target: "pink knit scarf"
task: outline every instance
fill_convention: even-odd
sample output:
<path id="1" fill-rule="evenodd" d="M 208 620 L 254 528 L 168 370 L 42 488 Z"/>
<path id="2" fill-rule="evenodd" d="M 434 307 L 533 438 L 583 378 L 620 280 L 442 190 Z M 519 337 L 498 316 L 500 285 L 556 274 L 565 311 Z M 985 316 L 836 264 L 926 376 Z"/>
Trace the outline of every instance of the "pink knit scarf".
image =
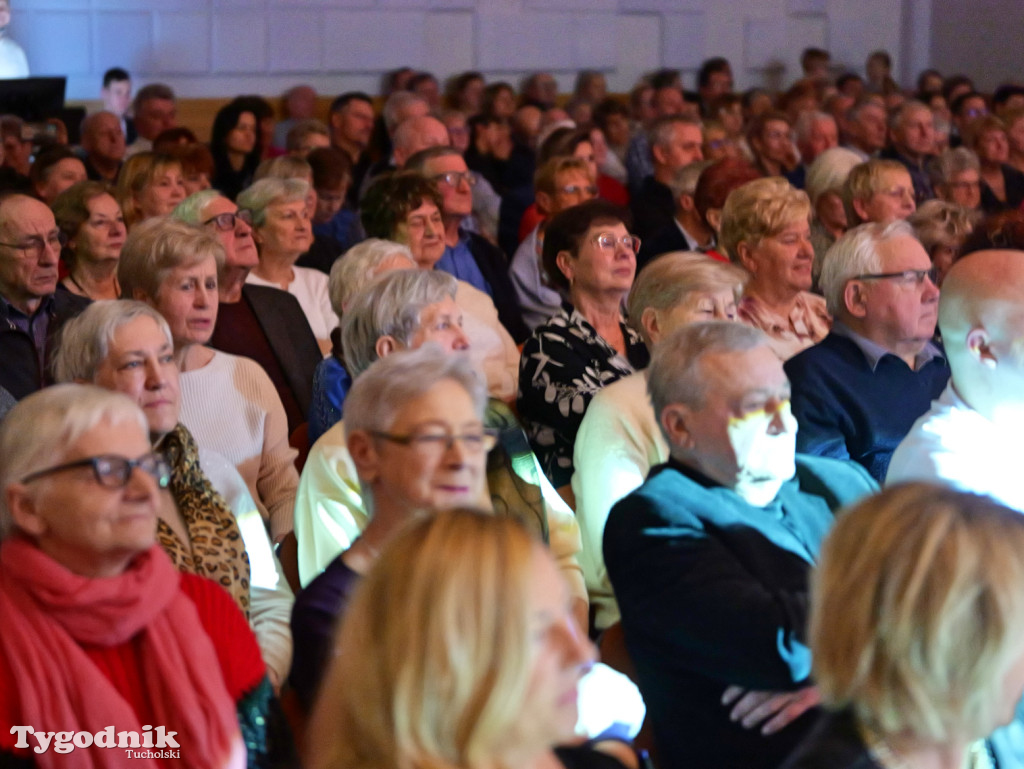
<path id="1" fill-rule="evenodd" d="M 92 579 L 73 574 L 26 539 L 16 536 L 0 544 L 0 651 L 13 671 L 22 723 L 43 731 L 82 731 L 94 734 L 113 724 L 115 731 L 143 731 L 135 711 L 85 653 L 80 645 L 119 646 L 134 640 L 141 644 L 141 687 L 148 698 L 156 723 L 176 732 L 183 766 L 219 769 L 245 759 L 236 714 L 211 640 L 203 630 L 195 605 L 179 588 L 180 575 L 157 545 L 138 556 L 124 573 L 114 578 Z M 38 767 L 63 769 L 123 767 L 126 763 L 124 750 L 87 747 L 64 754 L 55 754 L 52 744 L 46 753 L 32 755 Z M 153 760 L 131 759 L 130 764 L 138 769 L 157 767 Z"/>

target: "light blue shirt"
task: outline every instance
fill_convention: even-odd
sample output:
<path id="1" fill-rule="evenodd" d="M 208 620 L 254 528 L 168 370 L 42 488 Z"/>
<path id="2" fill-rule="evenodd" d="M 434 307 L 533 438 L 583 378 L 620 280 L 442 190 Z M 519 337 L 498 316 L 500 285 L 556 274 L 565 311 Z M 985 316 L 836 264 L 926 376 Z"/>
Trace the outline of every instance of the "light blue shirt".
<path id="1" fill-rule="evenodd" d="M 493 297 L 492 289 L 485 279 L 468 246 L 469 239 L 466 233 L 460 232 L 458 241 L 454 247 L 446 246 L 443 255 L 435 265 L 435 269 L 449 273 L 458 279 L 466 282 Z"/>

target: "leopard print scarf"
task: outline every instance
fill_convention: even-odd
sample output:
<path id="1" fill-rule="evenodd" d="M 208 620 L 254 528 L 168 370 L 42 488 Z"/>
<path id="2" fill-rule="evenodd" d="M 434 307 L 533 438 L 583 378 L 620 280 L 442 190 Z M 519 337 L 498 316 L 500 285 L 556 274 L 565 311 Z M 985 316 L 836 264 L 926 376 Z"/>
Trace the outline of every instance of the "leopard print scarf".
<path id="1" fill-rule="evenodd" d="M 209 578 L 225 588 L 248 619 L 250 607 L 250 563 L 237 521 L 230 507 L 215 489 L 200 467 L 197 444 L 185 426 L 180 423 L 158 443 L 172 469 L 169 489 L 187 530 L 189 543 L 183 543 L 171 528 L 161 519 L 158 526 L 158 540 L 178 570 Z"/>

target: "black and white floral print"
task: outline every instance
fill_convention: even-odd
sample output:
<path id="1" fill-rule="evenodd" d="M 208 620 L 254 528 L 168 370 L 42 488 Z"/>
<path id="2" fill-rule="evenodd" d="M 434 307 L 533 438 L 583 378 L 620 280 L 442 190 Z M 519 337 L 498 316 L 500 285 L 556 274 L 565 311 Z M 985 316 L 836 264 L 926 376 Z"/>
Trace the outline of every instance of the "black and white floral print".
<path id="1" fill-rule="evenodd" d="M 556 488 L 570 483 L 573 471 L 573 444 L 586 408 L 599 389 L 647 365 L 650 357 L 640 335 L 621 320 L 627 351 L 626 358 L 618 353 L 579 312 L 568 306 L 564 306 L 526 341 L 521 356 L 517 406 L 522 423 L 545 473 Z"/>

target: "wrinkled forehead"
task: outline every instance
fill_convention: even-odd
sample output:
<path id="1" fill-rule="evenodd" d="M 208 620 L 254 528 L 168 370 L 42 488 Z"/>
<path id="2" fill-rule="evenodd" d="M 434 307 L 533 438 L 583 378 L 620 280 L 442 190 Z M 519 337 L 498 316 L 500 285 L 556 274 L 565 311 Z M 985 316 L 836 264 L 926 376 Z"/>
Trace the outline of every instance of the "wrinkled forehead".
<path id="1" fill-rule="evenodd" d="M 16 238 L 21 235 L 47 233 L 56 228 L 56 223 L 53 213 L 45 204 L 23 195 L 16 195 L 0 202 L 0 231 Z"/>

